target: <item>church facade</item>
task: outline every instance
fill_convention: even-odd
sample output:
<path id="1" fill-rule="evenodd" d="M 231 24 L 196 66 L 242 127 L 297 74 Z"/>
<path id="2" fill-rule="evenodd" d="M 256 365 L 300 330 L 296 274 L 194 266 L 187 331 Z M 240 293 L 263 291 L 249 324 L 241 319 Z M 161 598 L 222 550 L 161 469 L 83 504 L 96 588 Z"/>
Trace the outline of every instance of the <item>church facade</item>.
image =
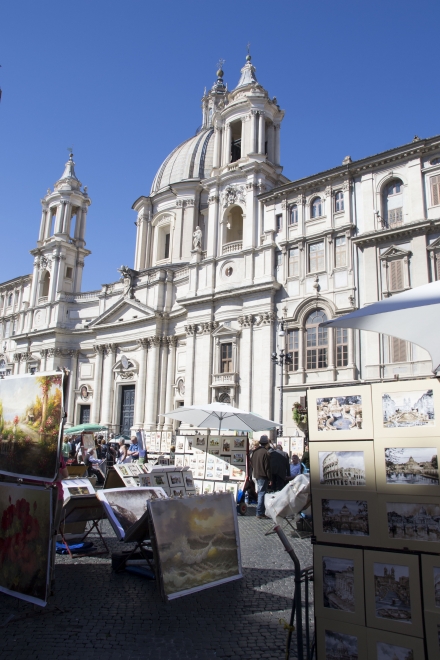
<path id="1" fill-rule="evenodd" d="M 178 406 L 219 400 L 278 420 L 280 374 L 270 355 L 283 348 L 292 359 L 284 368 L 284 435 L 296 433 L 291 407 L 312 386 L 432 374 L 427 352 L 393 337 L 319 327 L 323 321 L 440 277 L 440 137 L 414 140 L 408 144 L 352 163 L 350 156 L 333 169 L 292 182 L 283 175 L 280 159 L 280 128 L 285 113 L 259 82 L 249 54 L 235 89 L 228 91 L 220 68 L 215 83 L 202 99 L 202 128 L 167 157 L 156 174 L 149 194 L 134 201 L 137 234 L 133 267 L 120 266 L 120 279 L 95 291 L 81 292 L 82 271 L 90 253 L 86 248 L 86 221 L 91 199 L 77 177 L 72 154 L 59 181 L 44 197 L 32 273 L 0 284 L 0 376 L 66 367 L 71 370 L 67 423 L 98 422 L 129 434 L 131 428 L 172 429 L 172 422 L 164 413 Z"/>

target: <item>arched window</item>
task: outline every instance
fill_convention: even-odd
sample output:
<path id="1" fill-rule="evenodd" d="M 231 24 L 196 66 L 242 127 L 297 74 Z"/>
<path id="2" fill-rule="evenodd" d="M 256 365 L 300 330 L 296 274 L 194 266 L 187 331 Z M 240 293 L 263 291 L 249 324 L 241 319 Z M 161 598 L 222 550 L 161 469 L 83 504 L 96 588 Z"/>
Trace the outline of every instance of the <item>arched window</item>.
<path id="1" fill-rule="evenodd" d="M 306 347 L 307 369 L 310 370 L 327 368 L 328 364 L 328 332 L 326 327 L 320 327 L 320 324 L 326 321 L 327 317 L 324 311 L 317 309 L 310 313 L 306 320 Z"/>
<path id="2" fill-rule="evenodd" d="M 403 223 L 403 185 L 402 181 L 398 179 L 395 179 L 386 184 L 384 194 L 384 212 L 385 223 L 388 228 L 399 226 Z"/>
<path id="3" fill-rule="evenodd" d="M 243 240 L 243 212 L 240 206 L 232 206 L 226 213 L 227 222 L 226 223 L 226 230 L 224 233 L 224 244 L 239 242 Z M 240 250 L 242 246 L 229 246 L 233 249 L 226 250 L 226 252 Z"/>
<path id="4" fill-rule="evenodd" d="M 290 212 L 289 221 L 289 225 L 294 225 L 298 224 L 298 207 L 295 203 L 291 208 Z"/>
<path id="5" fill-rule="evenodd" d="M 313 200 L 311 208 L 312 212 L 312 218 L 316 218 L 322 216 L 323 214 L 323 205 L 321 197 L 317 197 Z"/>
<path id="6" fill-rule="evenodd" d="M 338 191 L 335 195 L 335 212 L 340 212 L 344 210 L 344 196 L 342 191 Z"/>

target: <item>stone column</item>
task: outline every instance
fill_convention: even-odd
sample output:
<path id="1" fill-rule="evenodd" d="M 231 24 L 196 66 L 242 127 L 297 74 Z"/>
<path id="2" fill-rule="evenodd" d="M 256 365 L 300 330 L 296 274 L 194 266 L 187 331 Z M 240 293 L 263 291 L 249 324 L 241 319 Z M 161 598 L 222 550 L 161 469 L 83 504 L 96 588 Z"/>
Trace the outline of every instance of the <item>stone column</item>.
<path id="1" fill-rule="evenodd" d="M 37 297 L 39 280 L 39 261 L 38 257 L 34 257 L 34 265 L 33 270 L 31 290 L 30 301 L 30 306 L 33 307 L 35 306 Z M 6 295 L 5 300 L 4 307 L 6 306 Z M 4 315 L 4 308 L 3 312 Z"/>
<path id="2" fill-rule="evenodd" d="M 57 288 L 58 276 L 60 260 L 60 256 L 58 253 L 54 253 L 52 257 L 52 267 L 50 277 L 49 302 L 54 302 L 56 296 Z"/>
<path id="3" fill-rule="evenodd" d="M 265 154 L 265 119 L 264 115 L 261 111 L 259 114 L 258 147 L 258 153 L 261 154 Z"/>
<path id="4" fill-rule="evenodd" d="M 176 351 L 178 340 L 176 336 L 168 336 L 167 340 L 169 347 L 169 352 L 167 369 L 166 390 L 165 412 L 171 411 L 174 407 L 174 389 L 175 373 Z M 164 430 L 173 430 L 173 420 L 169 418 L 165 417 Z"/>
<path id="5" fill-rule="evenodd" d="M 220 139 L 221 133 L 221 132 L 218 126 L 216 125 L 214 129 L 214 145 L 213 164 L 213 168 L 218 168 L 219 166 Z"/>
<path id="6" fill-rule="evenodd" d="M 185 331 L 187 336 L 186 345 L 186 364 L 185 387 L 185 397 L 184 402 L 185 406 L 193 405 L 194 383 L 194 371 L 195 349 L 195 337 L 197 326 L 193 324 L 189 324 L 185 326 Z"/>
<path id="7" fill-rule="evenodd" d="M 249 142 L 250 153 L 256 153 L 256 125 L 257 111 L 255 110 L 251 110 L 251 114 L 250 137 L 250 144 Z"/>
<path id="8" fill-rule="evenodd" d="M 211 191 L 207 201 L 209 206 L 208 211 L 207 236 L 206 243 L 205 243 L 207 250 L 207 257 L 217 257 L 218 225 L 218 211 L 219 199 L 218 192 L 216 189 Z"/>
<path id="9" fill-rule="evenodd" d="M 275 138 L 276 132 L 273 123 L 270 123 L 267 130 L 267 151 L 268 159 L 271 163 L 275 163 Z"/>
<path id="10" fill-rule="evenodd" d="M 242 124 L 241 131 L 241 158 L 245 157 L 245 156 L 247 152 L 246 127 L 246 116 L 242 116 L 241 119 Z"/>
<path id="11" fill-rule="evenodd" d="M 331 377 L 334 382 L 336 379 L 335 356 L 335 333 L 333 328 L 328 328 L 328 368 Z"/>
<path id="12" fill-rule="evenodd" d="M 101 399 L 103 356 L 105 347 L 104 345 L 95 345 L 94 349 L 96 353 L 95 368 L 93 390 L 93 401 L 91 409 L 91 422 L 98 424 L 100 416 Z"/>
<path id="13" fill-rule="evenodd" d="M 274 163 L 278 165 L 280 162 L 280 125 L 274 125 Z"/>
<path id="14" fill-rule="evenodd" d="M 225 141 L 224 145 L 225 149 L 224 161 L 225 165 L 230 163 L 231 161 L 231 124 L 227 122 L 225 132 Z"/>
<path id="15" fill-rule="evenodd" d="M 139 428 L 143 426 L 144 421 L 145 409 L 146 383 L 147 365 L 147 357 L 149 342 L 148 338 L 142 338 L 137 341 L 140 347 L 139 368 L 138 379 L 136 384 L 134 418 L 134 426 Z"/>
<path id="16" fill-rule="evenodd" d="M 148 358 L 146 397 L 145 428 L 148 430 L 154 430 L 157 425 L 157 415 L 156 417 L 158 394 L 158 371 L 161 337 L 159 336 L 154 336 L 150 338 L 150 348 Z"/>
<path id="17" fill-rule="evenodd" d="M 77 380 L 79 350 L 70 350 L 70 366 L 69 385 L 69 389 L 67 407 L 67 424 L 74 425 L 75 403 L 75 392 Z"/>
<path id="18" fill-rule="evenodd" d="M 81 229 L 82 215 L 83 211 L 81 207 L 78 207 L 76 215 L 76 221 L 75 226 L 74 237 L 75 239 L 79 238 Z"/>
<path id="19" fill-rule="evenodd" d="M 48 353 L 48 349 L 43 349 L 41 350 L 40 351 L 40 356 L 42 361 L 40 365 L 40 371 L 45 372 L 47 368 L 47 361 Z"/>
<path id="20" fill-rule="evenodd" d="M 105 354 L 103 379 L 102 386 L 102 409 L 100 419 L 100 423 L 103 425 L 111 425 L 112 421 L 113 382 L 114 381 L 113 374 L 113 369 L 115 361 L 117 347 L 114 343 L 105 345 L 105 350 L 103 354 Z"/>
<path id="21" fill-rule="evenodd" d="M 298 341 L 298 374 L 300 374 L 301 383 L 305 383 L 306 366 L 307 362 L 306 353 L 306 341 L 305 332 L 303 328 L 299 328 Z"/>

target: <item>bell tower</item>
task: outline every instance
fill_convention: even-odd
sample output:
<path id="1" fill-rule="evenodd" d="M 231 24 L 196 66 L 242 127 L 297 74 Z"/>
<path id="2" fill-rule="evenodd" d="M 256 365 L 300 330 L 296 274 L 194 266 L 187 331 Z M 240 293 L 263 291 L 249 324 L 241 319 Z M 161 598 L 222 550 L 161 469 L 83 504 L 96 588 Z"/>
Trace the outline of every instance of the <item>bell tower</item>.
<path id="1" fill-rule="evenodd" d="M 30 252 L 34 257 L 34 267 L 30 307 L 55 302 L 59 292 L 70 293 L 80 291 L 85 257 L 91 253 L 85 247 L 86 219 L 88 208 L 91 203 L 86 187 L 81 190 L 82 185 L 75 174 L 73 153 L 70 154 L 62 176 L 55 184 L 53 192 L 49 188 L 46 195 L 42 200 L 42 213 L 37 247 Z"/>

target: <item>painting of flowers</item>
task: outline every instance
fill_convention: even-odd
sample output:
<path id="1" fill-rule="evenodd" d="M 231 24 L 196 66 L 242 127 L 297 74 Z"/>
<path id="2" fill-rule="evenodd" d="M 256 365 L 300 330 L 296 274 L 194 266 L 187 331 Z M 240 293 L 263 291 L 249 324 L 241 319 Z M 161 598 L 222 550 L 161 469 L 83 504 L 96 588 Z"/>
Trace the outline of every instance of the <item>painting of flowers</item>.
<path id="1" fill-rule="evenodd" d="M 54 481 L 58 472 L 60 433 L 63 405 L 62 372 L 53 374 L 13 376 L 0 380 L 0 473 L 21 477 Z"/>
<path id="2" fill-rule="evenodd" d="M 50 561 L 51 531 L 50 527 L 51 515 L 51 490 L 29 486 L 18 486 L 3 482 L 0 486 L 0 590 L 6 593 L 39 605 L 45 605 L 47 596 L 47 586 Z"/>

